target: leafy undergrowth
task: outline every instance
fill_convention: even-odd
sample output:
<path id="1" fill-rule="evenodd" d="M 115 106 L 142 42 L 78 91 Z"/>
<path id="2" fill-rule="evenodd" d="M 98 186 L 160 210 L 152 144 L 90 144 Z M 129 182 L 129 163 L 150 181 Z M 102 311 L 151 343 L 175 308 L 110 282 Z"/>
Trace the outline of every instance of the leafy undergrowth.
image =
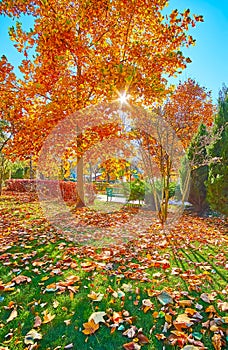
<path id="1" fill-rule="evenodd" d="M 1 215 L 0 220 L 0 267 L 0 349 L 39 349 L 116 350 L 120 349 L 133 350 L 146 349 L 150 350 L 182 349 L 186 350 L 209 349 L 221 350 L 227 348 L 228 333 L 227 270 L 228 270 L 226 225 L 225 221 L 217 218 L 204 219 L 185 215 L 173 229 L 165 234 L 156 222 L 146 231 L 138 232 L 138 237 L 124 244 L 113 244 L 100 248 L 89 245 L 84 246 L 68 240 L 51 226 L 42 215 L 38 202 L 27 195 L 18 195 L 6 194 L 0 198 Z M 90 210 L 75 211 L 75 216 L 91 224 L 101 226 L 103 230 L 122 220 L 131 220 L 134 210 L 124 210 L 114 213 L 95 214 Z"/>

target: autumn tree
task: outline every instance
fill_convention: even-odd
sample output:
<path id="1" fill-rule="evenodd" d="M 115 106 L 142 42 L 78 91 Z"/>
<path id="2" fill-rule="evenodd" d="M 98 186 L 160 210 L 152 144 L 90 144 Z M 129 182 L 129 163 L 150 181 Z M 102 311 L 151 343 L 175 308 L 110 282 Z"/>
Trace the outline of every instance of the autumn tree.
<path id="1" fill-rule="evenodd" d="M 102 178 L 107 179 L 108 182 L 110 182 L 110 180 L 114 178 L 115 179 L 119 178 L 125 175 L 126 174 L 128 174 L 128 170 L 130 165 L 127 161 L 123 159 L 109 158 L 104 162 L 100 164 L 100 168 L 102 172 Z"/>
<path id="2" fill-rule="evenodd" d="M 2 193 L 3 182 L 8 169 L 7 170 L 8 162 L 3 152 L 4 148 L 9 140 L 10 139 L 10 135 L 8 134 L 7 133 L 5 129 L 7 125 L 7 123 L 3 120 L 0 119 L 0 196 Z"/>
<path id="3" fill-rule="evenodd" d="M 157 163 L 161 178 L 161 196 L 158 197 L 156 191 L 154 192 L 155 206 L 162 224 L 166 222 L 168 214 L 168 203 L 170 190 L 169 189 L 172 175 L 176 173 L 177 177 L 181 166 L 180 162 L 180 152 L 187 148 L 200 123 L 203 121 L 207 124 L 211 125 L 213 118 L 214 107 L 211 98 L 210 93 L 203 87 L 190 78 L 185 82 L 179 84 L 172 94 L 170 94 L 162 106 L 158 108 L 152 108 L 150 121 L 148 125 L 148 131 L 152 127 L 153 133 L 149 134 L 146 132 L 139 132 L 137 137 L 141 140 L 141 145 L 145 155 L 144 157 L 147 165 L 146 168 L 153 172 L 153 163 Z M 187 199 L 187 190 L 189 186 L 191 162 L 188 158 L 185 167 L 186 181 L 183 186 L 183 198 Z M 156 188 L 153 182 L 152 187 Z M 204 156 L 201 153 L 201 158 Z"/>
<path id="4" fill-rule="evenodd" d="M 215 118 L 214 125 L 213 133 L 215 136 L 215 140 L 211 144 L 208 149 L 209 156 L 211 157 L 211 160 L 209 168 L 209 175 L 207 183 L 207 197 L 210 204 L 211 208 L 223 214 L 228 215 L 228 89 L 225 85 L 219 94 L 218 107 L 218 113 Z"/>
<path id="5" fill-rule="evenodd" d="M 143 174 L 149 186 L 150 191 L 152 194 L 151 199 L 151 203 L 155 208 L 158 214 L 161 223 L 164 227 L 168 218 L 168 201 L 170 197 L 170 189 L 171 177 L 179 169 L 181 157 L 183 156 L 183 147 L 174 130 L 164 118 L 164 111 L 162 107 L 158 107 L 151 110 L 145 111 L 140 120 L 136 120 L 135 127 L 131 130 L 132 138 L 138 143 L 139 153 L 141 154 L 143 170 Z M 160 189 L 158 192 L 157 187 L 158 183 L 160 183 Z M 140 124 L 143 119 L 143 126 Z"/>
<path id="6" fill-rule="evenodd" d="M 176 89 L 170 96 L 167 100 L 164 107 L 164 115 L 169 124 L 173 127 L 177 135 L 183 144 L 186 149 L 188 147 L 200 124 L 203 123 L 208 126 L 212 125 L 213 117 L 215 110 L 215 108 L 212 102 L 211 93 L 207 91 L 205 87 L 201 87 L 195 80 L 189 78 L 186 82 L 180 82 Z"/>
<path id="7" fill-rule="evenodd" d="M 66 0 L 20 0 L 0 3 L 0 14 L 18 18 L 16 25 L 10 28 L 9 34 L 17 49 L 24 57 L 19 69 L 22 75 L 17 81 L 17 97 L 14 101 L 15 107 L 13 118 L 22 125 L 15 135 L 10 145 L 9 152 L 21 157 L 32 154 L 34 157 L 38 155 L 44 140 L 54 127 L 67 116 L 89 105 L 118 98 L 118 94 L 126 90 L 131 96 L 133 102 L 148 104 L 156 100 L 164 98 L 167 92 L 165 77 L 173 75 L 182 71 L 191 60 L 180 51 L 182 47 L 192 45 L 195 41 L 188 33 L 189 27 L 194 26 L 197 21 L 203 21 L 202 16 L 191 15 L 189 9 L 181 13 L 174 9 L 169 15 L 163 16 L 162 11 L 167 4 L 168 0 L 154 0 L 150 1 L 140 0 L 114 1 L 106 0 L 78 1 L 70 2 Z M 30 31 L 24 31 L 19 19 L 22 14 L 34 16 L 34 24 Z M 82 166 L 77 168 L 80 195 L 83 202 Z M 14 77 L 8 76 L 3 79 L 5 85 L 10 85 Z M 80 149 L 80 140 L 76 141 Z"/>

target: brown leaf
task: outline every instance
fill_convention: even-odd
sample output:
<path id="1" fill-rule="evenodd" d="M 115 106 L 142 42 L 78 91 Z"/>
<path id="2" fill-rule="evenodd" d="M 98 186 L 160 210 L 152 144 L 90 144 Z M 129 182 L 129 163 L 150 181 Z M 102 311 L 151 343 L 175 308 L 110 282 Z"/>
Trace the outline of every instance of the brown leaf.
<path id="1" fill-rule="evenodd" d="M 17 309 L 16 308 L 14 309 L 13 310 L 10 315 L 6 321 L 7 323 L 11 321 L 17 317 L 18 313 L 17 314 Z"/>
<path id="2" fill-rule="evenodd" d="M 212 343 L 214 347 L 215 350 L 221 350 L 222 348 L 221 334 L 214 334 L 214 336 L 212 338 Z"/>
<path id="3" fill-rule="evenodd" d="M 30 283 L 31 282 L 31 278 L 27 277 L 29 276 L 22 275 L 20 275 L 12 279 L 12 282 L 16 282 L 14 283 L 18 284 L 26 282 Z"/>
<path id="4" fill-rule="evenodd" d="M 140 350 L 141 348 L 142 347 L 138 344 L 134 342 L 129 342 L 131 343 L 127 343 L 123 345 L 123 348 L 126 350 Z"/>
<path id="5" fill-rule="evenodd" d="M 38 316 L 36 316 L 35 319 L 34 326 L 32 327 L 36 328 L 41 326 L 42 322 L 41 318 Z"/>
<path id="6" fill-rule="evenodd" d="M 132 327 L 128 329 L 124 332 L 123 331 L 123 335 L 128 337 L 129 338 L 133 338 L 135 336 L 137 328 L 134 326 L 132 326 Z"/>
<path id="7" fill-rule="evenodd" d="M 228 302 L 220 302 L 222 301 L 218 302 L 218 306 L 220 310 L 225 312 L 228 311 Z"/>
<path id="8" fill-rule="evenodd" d="M 216 310 L 213 305 L 209 305 L 206 309 L 205 312 L 214 313 L 216 313 Z"/>
<path id="9" fill-rule="evenodd" d="M 137 337 L 139 339 L 139 343 L 142 344 L 148 344 L 150 342 L 148 338 L 141 332 L 138 332 Z"/>

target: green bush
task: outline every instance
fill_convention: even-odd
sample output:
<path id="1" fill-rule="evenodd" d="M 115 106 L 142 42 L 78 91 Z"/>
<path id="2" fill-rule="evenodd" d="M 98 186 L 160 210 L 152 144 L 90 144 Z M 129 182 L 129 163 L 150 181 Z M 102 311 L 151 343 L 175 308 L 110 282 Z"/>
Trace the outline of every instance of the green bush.
<path id="1" fill-rule="evenodd" d="M 186 153 L 186 157 L 182 160 L 182 167 L 180 172 L 181 178 L 181 183 L 182 187 L 186 180 L 186 177 L 188 173 L 187 169 L 190 165 L 190 174 L 189 191 L 189 195 L 187 200 L 192 204 L 194 211 L 198 213 L 202 213 L 208 209 L 208 203 L 206 197 L 206 189 L 205 182 L 208 177 L 208 165 L 206 164 L 207 152 L 206 146 L 208 141 L 209 143 L 208 133 L 204 124 L 201 124 L 196 135 L 193 138 Z"/>
<path id="2" fill-rule="evenodd" d="M 129 200 L 144 200 L 145 196 L 145 183 L 139 179 L 135 179 L 134 181 L 130 183 L 130 191 Z"/>
<path id="3" fill-rule="evenodd" d="M 215 119 L 213 133 L 215 137 L 215 141 L 208 149 L 209 156 L 211 157 L 211 162 L 209 168 L 209 172 L 208 181 L 206 182 L 207 190 L 207 198 L 212 209 L 217 211 L 223 214 L 228 215 L 228 88 L 224 86 L 223 90 L 220 93 L 218 107 L 218 114 Z"/>

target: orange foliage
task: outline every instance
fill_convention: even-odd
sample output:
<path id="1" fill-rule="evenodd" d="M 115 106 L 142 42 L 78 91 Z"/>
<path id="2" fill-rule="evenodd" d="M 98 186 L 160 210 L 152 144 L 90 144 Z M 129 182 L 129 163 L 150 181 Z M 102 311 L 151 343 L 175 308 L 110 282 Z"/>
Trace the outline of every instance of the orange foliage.
<path id="1" fill-rule="evenodd" d="M 153 101 L 164 98 L 167 92 L 165 74 L 171 76 L 184 69 L 190 60 L 181 53 L 181 47 L 191 45 L 195 42 L 192 37 L 188 35 L 188 29 L 198 21 L 203 21 L 201 16 L 190 16 L 190 10 L 180 13 L 176 10 L 166 17 L 162 16 L 162 10 L 167 4 L 168 0 L 129 0 L 125 1 L 117 0 L 113 2 L 105 0 L 77 1 L 59 0 L 19 0 L 15 2 L 11 0 L 0 4 L 0 14 L 18 17 L 22 14 L 28 14 L 34 16 L 34 27 L 28 32 L 24 31 L 21 24 L 17 22 L 15 27 L 10 28 L 9 34 L 18 51 L 25 57 L 19 68 L 22 74 L 22 78 L 18 79 L 13 75 L 11 67 L 6 60 L 2 61 L 0 69 L 0 79 L 3 83 L 3 87 L 0 92 L 1 110 L 1 116 L 6 103 L 12 105 L 6 109 L 11 116 L 3 115 L 13 121 L 16 126 L 14 138 L 11 143 L 10 150 L 14 157 L 32 154 L 38 154 L 46 137 L 59 121 L 76 111 L 89 105 L 117 98 L 118 92 L 126 90 L 131 96 L 133 101 L 141 101 L 145 104 L 149 104 Z M 8 102 L 3 102 L 6 97 Z M 34 48 L 36 52 L 34 57 Z"/>
<path id="2" fill-rule="evenodd" d="M 165 105 L 164 110 L 164 116 L 167 120 L 169 124 L 173 127 L 177 135 L 180 139 L 185 149 L 189 144 L 193 136 L 197 131 L 200 124 L 203 123 L 209 126 L 212 124 L 213 116 L 215 109 L 213 105 L 211 97 L 210 92 L 207 92 L 205 88 L 200 86 L 193 79 L 189 79 L 183 83 L 180 83 L 173 94 L 170 98 Z"/>

